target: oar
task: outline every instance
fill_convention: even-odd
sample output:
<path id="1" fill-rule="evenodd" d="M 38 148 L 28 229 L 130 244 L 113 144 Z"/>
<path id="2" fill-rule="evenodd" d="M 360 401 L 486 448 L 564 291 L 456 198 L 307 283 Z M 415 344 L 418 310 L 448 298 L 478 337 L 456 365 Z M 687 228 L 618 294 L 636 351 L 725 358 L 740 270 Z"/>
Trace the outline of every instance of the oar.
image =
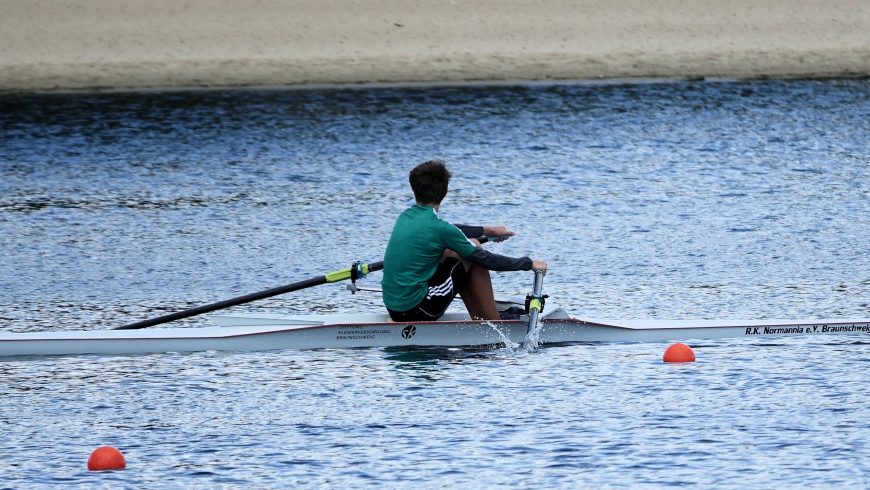
<path id="1" fill-rule="evenodd" d="M 534 276 L 533 291 L 529 299 L 529 321 L 527 330 L 527 334 L 523 342 L 524 348 L 529 349 L 533 349 L 537 347 L 539 333 L 538 324 L 538 320 L 543 308 L 544 297 L 542 294 L 542 285 L 544 272 L 540 270 L 534 270 Z"/>
<path id="2" fill-rule="evenodd" d="M 529 320 L 528 333 L 537 325 L 539 316 L 542 311 L 543 307 L 542 285 L 544 272 L 540 270 L 534 270 L 534 277 L 533 290 L 529 304 Z"/>
<path id="3" fill-rule="evenodd" d="M 353 267 L 339 270 L 298 282 L 206 305 L 118 327 L 117 330 L 132 329 L 140 329 L 202 314 L 266 298 L 319 285 L 351 279 L 355 280 L 371 272 L 383 269 L 383 261 L 370 264 L 355 263 Z"/>

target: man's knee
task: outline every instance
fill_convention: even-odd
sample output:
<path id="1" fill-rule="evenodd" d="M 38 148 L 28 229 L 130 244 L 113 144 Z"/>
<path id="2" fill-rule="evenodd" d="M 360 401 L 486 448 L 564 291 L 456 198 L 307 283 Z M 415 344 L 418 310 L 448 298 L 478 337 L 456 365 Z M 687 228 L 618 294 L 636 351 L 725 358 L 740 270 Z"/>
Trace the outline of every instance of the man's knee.
<path id="1" fill-rule="evenodd" d="M 448 258 L 454 258 L 460 261 L 467 272 L 470 272 L 474 267 L 475 269 L 475 264 L 467 259 L 461 257 L 459 254 L 452 250 L 446 249 L 442 254 L 441 263 Z"/>
<path id="2" fill-rule="evenodd" d="M 463 259 L 459 256 L 459 254 L 452 250 L 448 249 L 447 249 L 443 252 L 441 260 L 443 262 L 445 259 L 450 258 L 455 258 L 461 260 Z"/>

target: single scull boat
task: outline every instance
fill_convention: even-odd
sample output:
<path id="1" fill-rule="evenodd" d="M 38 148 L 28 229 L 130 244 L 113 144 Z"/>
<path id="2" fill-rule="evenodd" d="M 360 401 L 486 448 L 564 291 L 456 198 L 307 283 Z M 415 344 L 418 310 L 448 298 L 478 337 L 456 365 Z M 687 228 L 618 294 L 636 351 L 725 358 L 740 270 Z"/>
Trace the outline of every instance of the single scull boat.
<path id="1" fill-rule="evenodd" d="M 417 346 L 496 346 L 524 341 L 528 328 L 527 317 L 503 321 L 471 321 L 465 313 L 448 313 L 438 322 L 392 323 L 385 314 L 352 314 L 288 316 L 255 314 L 218 315 L 210 318 L 219 326 L 196 328 L 159 328 L 140 330 L 108 330 L 23 333 L 0 333 L 0 356 L 30 356 L 96 354 L 134 354 L 220 350 L 225 351 L 252 351 L 296 349 Z M 588 342 L 660 342 L 682 340 L 767 336 L 799 336 L 856 333 L 870 333 L 870 322 L 845 320 L 765 321 L 621 321 L 574 319 L 560 308 L 543 314 L 539 340 L 542 344 Z"/>
<path id="2" fill-rule="evenodd" d="M 530 296 L 499 303 L 500 310 L 523 311 L 515 319 L 492 321 L 471 320 L 466 313 L 447 312 L 439 321 L 399 323 L 390 321 L 386 313 L 364 314 L 298 315 L 245 314 L 215 315 L 210 318 L 217 326 L 194 328 L 146 328 L 151 326 L 193 316 L 316 285 L 351 279 L 350 291 L 357 291 L 355 280 L 381 268 L 383 263 L 365 264 L 358 262 L 351 267 L 299 282 L 107 330 L 37 332 L 17 333 L 0 331 L 0 357 L 99 354 L 136 354 L 203 351 L 255 351 L 295 349 L 425 346 L 450 347 L 480 347 L 518 344 L 528 340 L 533 332 L 535 344 L 591 342 L 651 342 L 765 336 L 797 336 L 860 333 L 870 333 L 870 320 L 843 320 L 688 321 L 648 320 L 631 321 L 576 319 L 559 307 L 544 311 L 544 297 L 541 293 L 542 273 L 536 271 L 534 291 Z"/>

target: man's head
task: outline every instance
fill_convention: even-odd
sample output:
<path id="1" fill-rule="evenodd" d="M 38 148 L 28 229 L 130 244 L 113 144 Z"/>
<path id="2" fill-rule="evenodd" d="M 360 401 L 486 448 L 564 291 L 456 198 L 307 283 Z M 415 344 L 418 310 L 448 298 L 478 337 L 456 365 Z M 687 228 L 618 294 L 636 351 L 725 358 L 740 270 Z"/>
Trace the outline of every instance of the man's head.
<path id="1" fill-rule="evenodd" d="M 415 196 L 417 203 L 438 206 L 447 194 L 449 180 L 451 176 L 443 161 L 439 160 L 432 160 L 422 163 L 411 170 L 409 177 L 409 181 Z"/>

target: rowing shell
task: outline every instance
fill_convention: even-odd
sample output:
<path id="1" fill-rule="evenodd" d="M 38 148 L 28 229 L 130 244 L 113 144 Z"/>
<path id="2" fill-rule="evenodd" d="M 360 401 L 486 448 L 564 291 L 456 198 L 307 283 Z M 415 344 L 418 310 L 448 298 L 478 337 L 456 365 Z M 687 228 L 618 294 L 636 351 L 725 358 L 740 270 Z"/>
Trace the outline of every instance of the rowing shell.
<path id="1" fill-rule="evenodd" d="M 508 343 L 521 343 L 527 332 L 527 318 L 502 321 L 472 321 L 462 313 L 448 313 L 438 322 L 396 323 L 381 314 L 283 316 L 256 314 L 219 315 L 210 317 L 218 326 L 198 328 L 158 328 L 139 330 L 107 330 L 24 333 L 0 332 L 0 356 L 25 356 L 103 354 L 135 354 L 202 351 L 254 351 L 297 349 L 415 346 L 499 346 Z M 563 310 L 556 309 L 543 316 L 540 340 L 542 344 L 585 342 L 661 342 L 683 340 L 767 336 L 797 336 L 860 333 L 870 333 L 870 320 L 749 321 L 628 321 L 584 320 L 572 318 Z"/>

